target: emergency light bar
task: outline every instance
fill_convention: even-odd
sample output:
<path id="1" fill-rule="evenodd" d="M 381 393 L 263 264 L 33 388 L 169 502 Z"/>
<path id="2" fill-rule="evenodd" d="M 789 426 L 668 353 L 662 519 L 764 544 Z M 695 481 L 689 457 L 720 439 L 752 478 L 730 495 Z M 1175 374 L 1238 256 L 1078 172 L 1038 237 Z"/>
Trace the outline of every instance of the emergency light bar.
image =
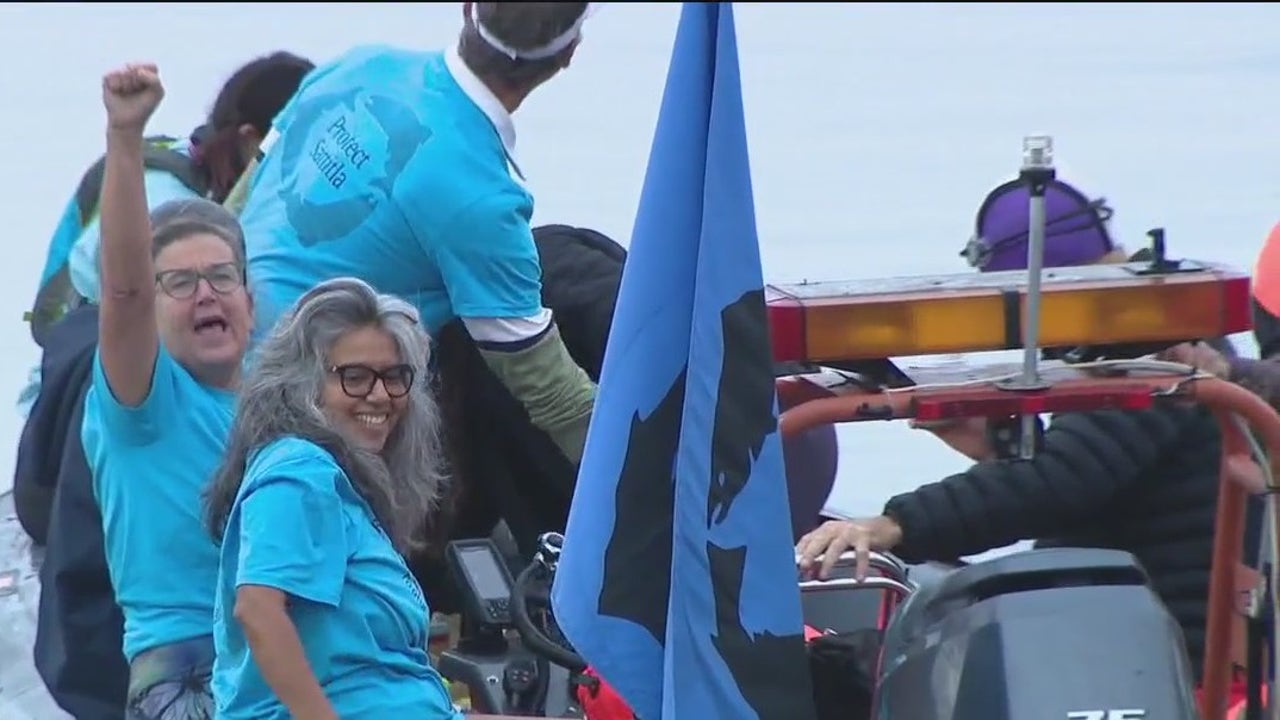
<path id="1" fill-rule="evenodd" d="M 1027 301 L 1028 271 L 1008 271 L 766 286 L 766 295 L 775 360 L 822 363 L 917 355 L 1004 350 L 1022 348 L 1023 317 Z M 1174 271 L 1154 271 L 1148 262 L 1044 269 L 1042 276 L 1040 347 L 1068 347 L 1213 338 L 1251 329 L 1250 276 L 1221 265 L 1182 260 Z"/>

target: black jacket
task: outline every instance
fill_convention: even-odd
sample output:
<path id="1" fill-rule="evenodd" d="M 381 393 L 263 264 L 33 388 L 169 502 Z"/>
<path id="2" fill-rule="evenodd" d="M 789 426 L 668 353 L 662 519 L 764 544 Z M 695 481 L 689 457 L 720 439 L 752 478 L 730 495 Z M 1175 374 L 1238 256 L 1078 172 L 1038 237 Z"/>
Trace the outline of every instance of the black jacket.
<path id="1" fill-rule="evenodd" d="M 20 437 L 14 475 L 14 492 L 17 515 L 23 528 L 38 545 L 46 543 L 54 494 L 63 466 L 66 440 L 73 437 L 79 446 L 82 397 L 90 381 L 97 336 L 97 308 L 87 308 L 69 314 L 46 331 L 47 337 L 41 361 L 41 391 L 32 406 Z"/>
<path id="2" fill-rule="evenodd" d="M 85 396 L 89 387 L 98 334 L 98 307 L 83 304 L 49 327 L 45 336 L 41 392 L 30 415 L 19 446 L 14 496 L 41 497 L 41 501 L 27 503 L 23 523 L 36 540 L 47 544 L 40 572 L 41 591 L 33 656 L 38 672 L 57 704 L 80 720 L 115 720 L 122 719 L 129 669 L 122 652 L 123 616 L 114 599 L 104 553 L 101 515 L 93 493 L 91 472 L 79 437 Z"/>
<path id="3" fill-rule="evenodd" d="M 1147 570 L 1154 588 L 1183 629 L 1188 652 L 1198 679 L 1204 650 L 1208 587 L 1219 477 L 1221 437 L 1214 417 L 1205 407 L 1169 404 L 1142 411 L 1105 411 L 1057 415 L 1044 435 L 1044 447 L 1032 461 L 996 461 L 979 463 L 966 471 L 890 499 L 883 512 L 899 521 L 905 536 L 894 552 L 908 562 L 947 561 L 1029 539 L 1039 539 L 1038 546 L 1106 547 L 1132 552 Z M 1256 550 L 1259 507 L 1250 507 L 1252 536 L 1246 540 L 1246 548 Z"/>
<path id="4" fill-rule="evenodd" d="M 1280 319 L 1264 308 L 1255 298 L 1251 302 L 1254 337 L 1259 347 L 1259 358 L 1270 358 L 1280 354 Z"/>

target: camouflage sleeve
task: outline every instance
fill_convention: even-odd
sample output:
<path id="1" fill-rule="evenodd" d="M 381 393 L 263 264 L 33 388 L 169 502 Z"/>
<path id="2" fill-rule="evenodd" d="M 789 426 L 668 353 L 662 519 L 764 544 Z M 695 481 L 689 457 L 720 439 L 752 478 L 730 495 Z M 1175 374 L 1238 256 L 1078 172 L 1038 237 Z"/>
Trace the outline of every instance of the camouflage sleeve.
<path id="1" fill-rule="evenodd" d="M 576 466 L 581 460 L 587 433 L 597 393 L 597 386 L 568 353 L 556 326 L 552 325 L 549 331 L 531 346 L 513 351 L 493 349 L 480 345 L 480 353 L 488 366 L 516 398 L 522 402 L 534 425 L 549 435 L 566 457 Z"/>

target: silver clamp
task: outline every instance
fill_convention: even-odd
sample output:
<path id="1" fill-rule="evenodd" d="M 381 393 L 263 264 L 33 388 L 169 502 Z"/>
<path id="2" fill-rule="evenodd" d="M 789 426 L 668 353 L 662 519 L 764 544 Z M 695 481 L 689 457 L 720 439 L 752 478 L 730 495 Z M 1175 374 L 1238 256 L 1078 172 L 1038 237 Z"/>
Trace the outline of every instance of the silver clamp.
<path id="1" fill-rule="evenodd" d="M 534 560 L 548 571 L 554 573 L 558 564 L 564 540 L 563 534 L 555 532 L 545 532 L 538 537 L 538 549 L 535 554 Z"/>

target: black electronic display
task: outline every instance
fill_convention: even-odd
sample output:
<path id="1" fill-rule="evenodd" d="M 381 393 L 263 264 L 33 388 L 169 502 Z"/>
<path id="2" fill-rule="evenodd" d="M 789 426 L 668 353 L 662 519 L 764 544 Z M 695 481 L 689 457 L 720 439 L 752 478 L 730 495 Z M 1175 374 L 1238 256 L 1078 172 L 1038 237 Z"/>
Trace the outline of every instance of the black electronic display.
<path id="1" fill-rule="evenodd" d="M 449 544 L 447 553 L 456 577 L 463 585 L 463 599 L 474 621 L 491 628 L 505 628 L 511 626 L 510 603 L 513 581 L 495 545 L 487 539 L 453 541 Z"/>

